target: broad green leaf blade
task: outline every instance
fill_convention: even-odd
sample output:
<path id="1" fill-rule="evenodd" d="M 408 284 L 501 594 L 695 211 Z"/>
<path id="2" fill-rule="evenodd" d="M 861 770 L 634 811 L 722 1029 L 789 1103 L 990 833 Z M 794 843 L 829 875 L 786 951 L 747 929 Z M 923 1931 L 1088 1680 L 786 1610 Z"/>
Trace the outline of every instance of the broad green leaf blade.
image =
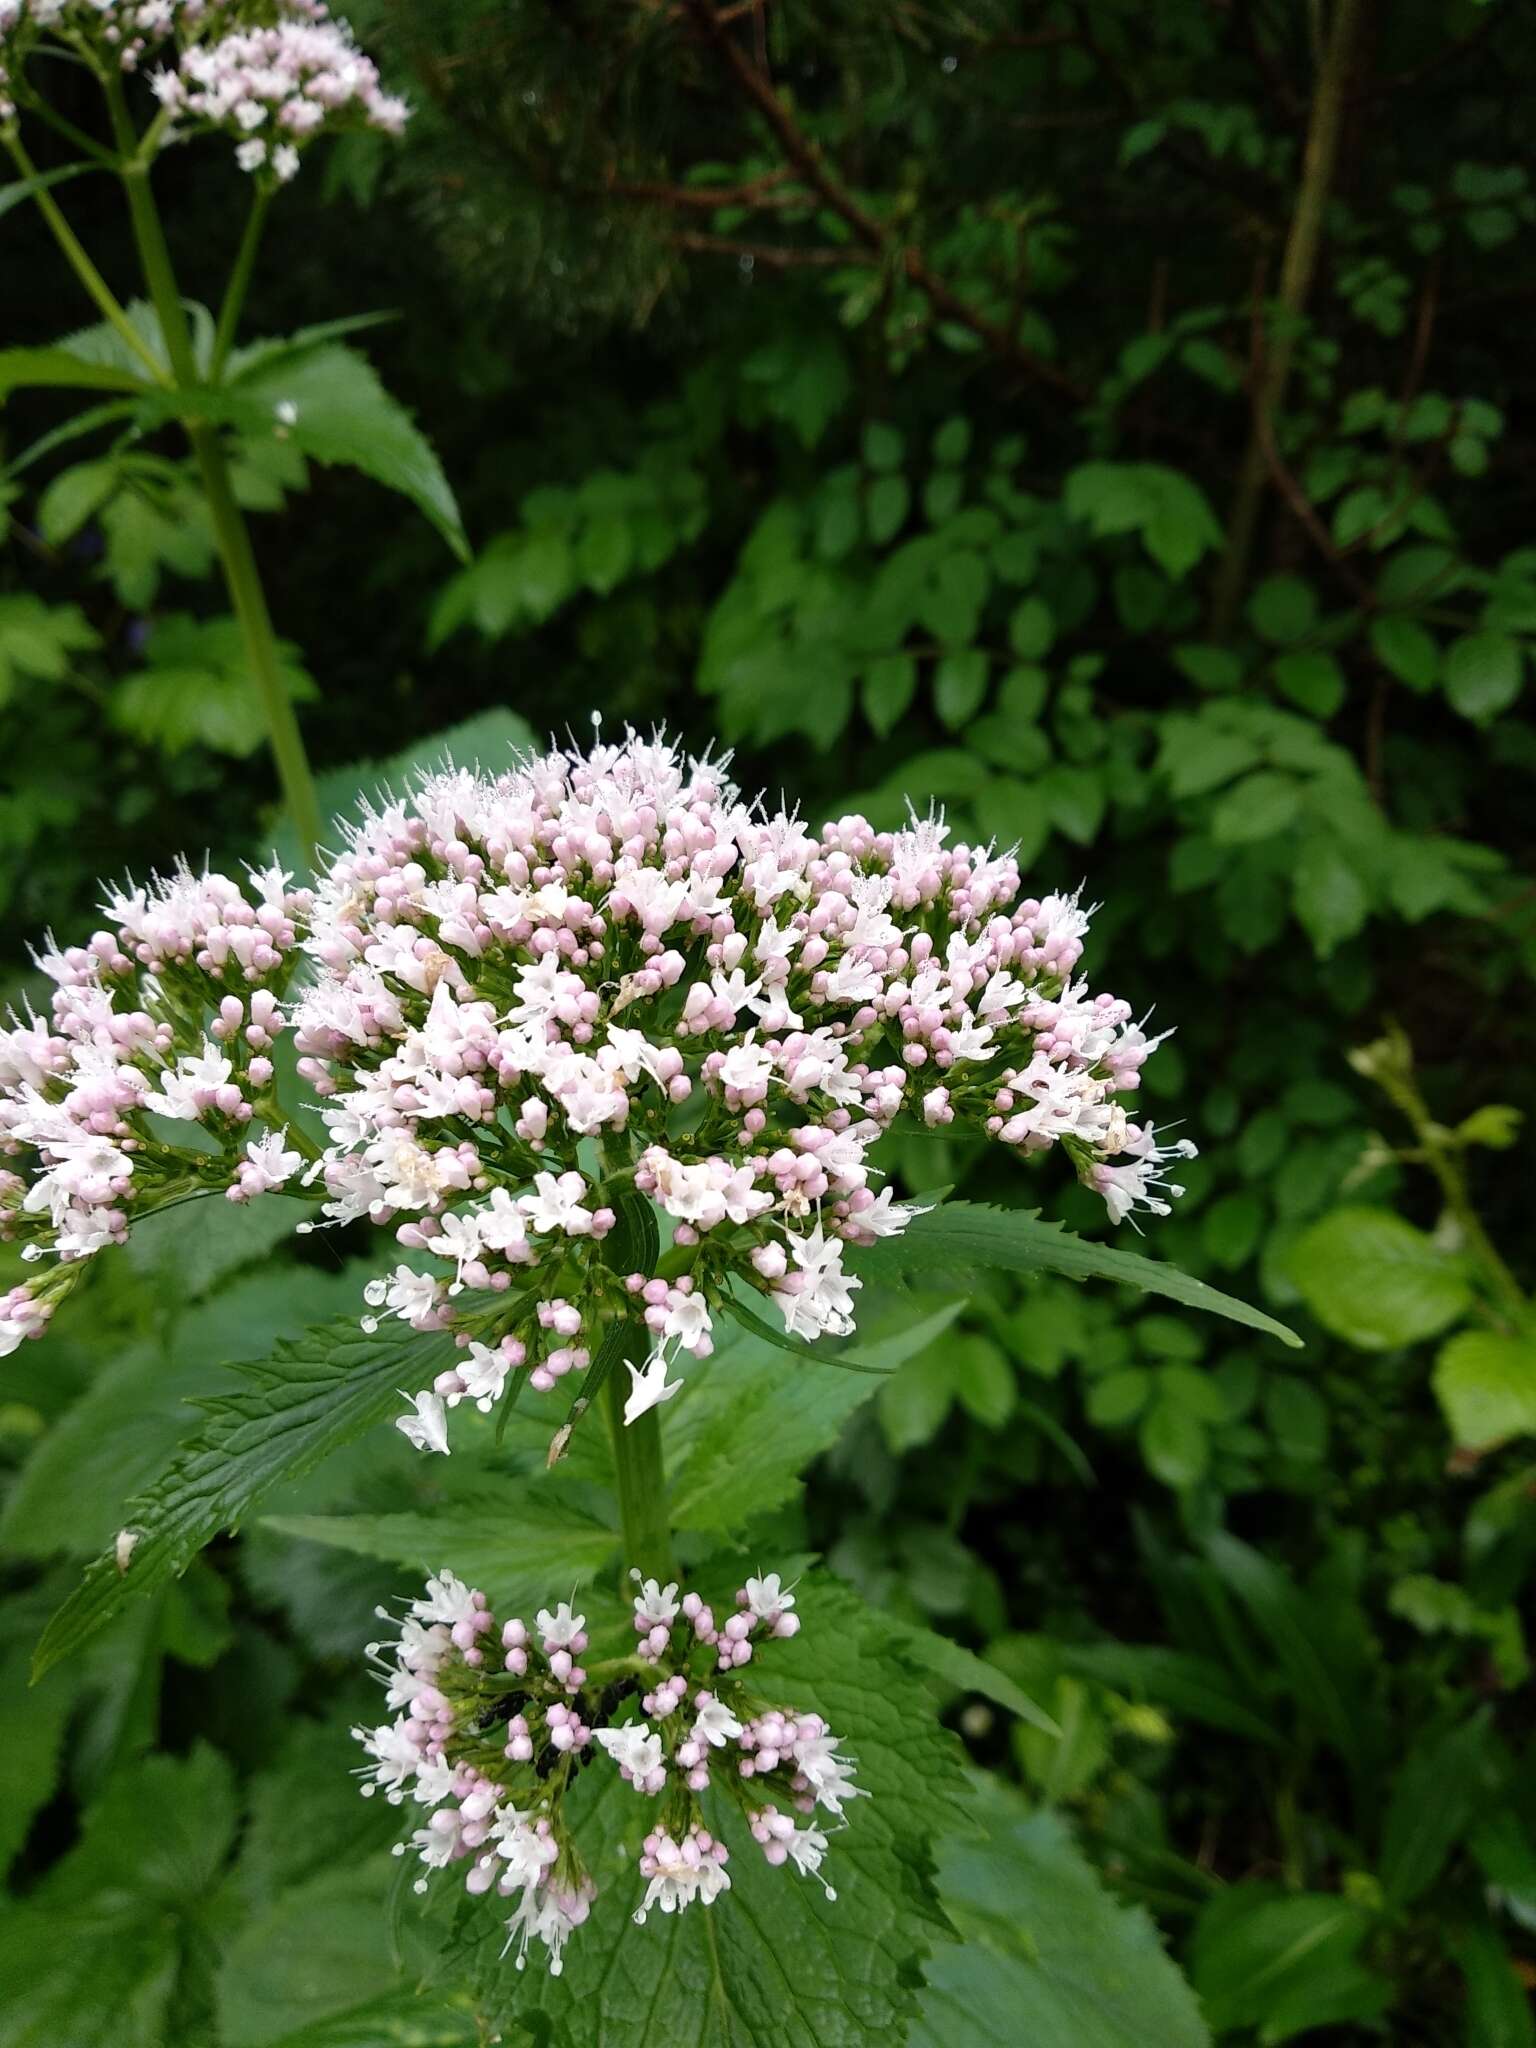
<path id="1" fill-rule="evenodd" d="M 1440 1349 L 1432 1378 L 1435 1392 L 1458 1446 L 1482 1452 L 1490 1450 L 1514 1436 L 1536 1434 L 1536 1342 L 1526 1336 L 1507 1336 L 1496 1331 L 1466 1330 L 1453 1335 Z"/>
<path id="2" fill-rule="evenodd" d="M 369 361 L 355 351 L 335 342 L 288 356 L 258 362 L 237 381 L 209 394 L 196 393 L 199 409 L 251 435 L 281 434 L 306 456 L 323 464 L 351 466 L 411 499 L 439 531 L 455 554 L 467 562 L 470 553 L 454 496 L 432 448 L 402 405 L 387 393 Z"/>
<path id="3" fill-rule="evenodd" d="M 1499 1790 L 1503 1774 L 1493 1732 L 1486 1714 L 1479 1712 L 1455 1728 L 1420 1742 L 1408 1755 L 1397 1774 L 1385 1817 L 1377 1867 L 1388 1908 L 1401 1909 L 1423 1894 L 1438 1877 L 1453 1848 L 1470 1833 Z"/>
<path id="4" fill-rule="evenodd" d="M 1283 1893 L 1273 1885 L 1245 1883 L 1227 1887 L 1202 1913 L 1193 1944 L 1192 1975 L 1218 2037 L 1253 2028 L 1266 2048 L 1328 2025 L 1376 2018 L 1392 1997 L 1392 1984 L 1360 1962 L 1360 1951 L 1375 1929 L 1375 1918 L 1365 1905 L 1330 1893 Z"/>
<path id="5" fill-rule="evenodd" d="M 527 1482 L 508 1481 L 494 1492 L 432 1511 L 369 1515 L 300 1515 L 264 1517 L 263 1526 L 278 1533 L 393 1562 L 428 1575 L 448 1566 L 515 1612 L 547 1602 L 593 1580 L 614 1557 L 619 1540 L 615 1531 L 557 1495 L 552 1480 Z"/>
<path id="6" fill-rule="evenodd" d="M 390 1413 L 398 1404 L 401 1382 L 429 1383 L 446 1354 L 446 1340 L 371 1336 L 345 1320 L 279 1345 L 270 1361 L 236 1368 L 245 1386 L 201 1403 L 210 1419 L 180 1451 L 162 1478 L 127 1504 L 124 1526 L 139 1537 L 124 1571 L 110 1550 L 88 1567 L 81 1585 L 49 1623 L 34 1657 L 34 1679 L 82 1643 L 132 1599 L 179 1575 L 213 1536 L 238 1524 L 276 1483 L 296 1477 Z"/>
<path id="7" fill-rule="evenodd" d="M 737 1533 L 749 1519 L 782 1505 L 793 1496 L 806 1464 L 836 1441 L 850 1415 L 872 1397 L 878 1382 L 866 1374 L 807 1371 L 787 1364 L 778 1350 L 745 1331 L 722 1332 L 713 1356 L 680 1365 L 686 1391 L 662 1409 L 663 1444 L 671 1494 L 670 1510 L 674 1529 Z M 883 1336 L 877 1323 L 866 1329 L 863 1351 L 872 1365 L 895 1367 L 951 1325 L 964 1305 L 955 1301 L 914 1324 L 910 1320 Z"/>
<path id="8" fill-rule="evenodd" d="M 306 2025 L 297 2032 L 263 2040 L 260 2048 L 478 2048 L 484 2037 L 468 2011 L 456 2011 L 441 2002 L 414 1997 L 409 1989 L 404 1988 L 389 1997 Z"/>
<path id="9" fill-rule="evenodd" d="M 198 1925 L 235 1832 L 236 1812 L 232 1774 L 223 1759 L 204 1746 L 184 1761 L 156 1756 L 117 1776 L 104 1796 L 87 1814 L 82 1838 L 20 1905 L 0 1914 L 0 2048 L 165 2048 L 174 2011 L 190 1990 L 199 2004 L 207 1997 L 206 1935 Z"/>
<path id="10" fill-rule="evenodd" d="M 907 2036 L 909 2048 L 1154 2048 L 1209 2048 L 1210 2038 L 1193 1993 L 1164 1951 L 1146 1912 L 1116 1903 L 1074 1843 L 1062 1818 L 1051 1812 L 1030 1813 L 1016 1793 L 994 1779 L 977 1779 L 975 1814 L 985 1830 L 981 1842 L 959 1838 L 942 1847 L 939 1866 L 940 1897 L 962 1936 L 963 1947 L 941 1949 L 926 1965 L 920 2017 Z"/>
<path id="11" fill-rule="evenodd" d="M 836 1581 L 816 1577 L 798 1588 L 804 1632 L 763 1659 L 762 1680 L 777 1701 L 821 1712 L 858 1760 L 858 1781 L 874 1796 L 854 1801 L 847 1827 L 833 1835 L 823 1872 L 838 1896 L 767 1864 L 727 1803 L 707 1794 L 705 1807 L 729 1846 L 732 1888 L 709 1908 L 630 1924 L 643 1889 L 633 1855 L 655 1812 L 612 1774 L 586 1774 L 579 1789 L 591 1799 L 578 1826 L 600 1891 L 590 1920 L 570 1943 L 559 1979 L 531 1966 L 521 1977 L 499 1954 L 505 1936 L 495 1910 L 465 1917 L 470 1953 L 446 1958 L 447 1981 L 474 1983 L 487 2025 L 521 2021 L 534 2031 L 547 2026 L 555 2048 L 678 2048 L 891 2048 L 914 2007 L 912 1988 L 921 1956 L 950 1937 L 934 1895 L 928 1838 L 966 1824 L 965 1783 L 951 1738 L 925 1713 L 912 1711 L 913 1676 L 878 1616 Z"/>
<path id="12" fill-rule="evenodd" d="M 966 1202 L 946 1203 L 914 1219 L 903 1233 L 850 1255 L 848 1265 L 865 1277 L 950 1276 L 979 1268 L 999 1267 L 1016 1272 L 1055 1272 L 1077 1281 L 1100 1278 L 1164 1296 L 1184 1305 L 1226 1318 L 1300 1349 L 1301 1339 L 1278 1320 L 1170 1266 L 1078 1237 L 1030 1212 L 1009 1211 Z"/>
<path id="13" fill-rule="evenodd" d="M 1293 1244 L 1286 1260 L 1287 1272 L 1313 1313 L 1330 1332 L 1362 1350 L 1396 1349 L 1434 1335 L 1458 1318 L 1472 1302 L 1468 1263 L 1389 1210 L 1352 1204 L 1329 1212 L 1308 1228 Z"/>
<path id="14" fill-rule="evenodd" d="M 243 1921 L 222 1958 L 217 1980 L 221 2048 L 273 2048 L 296 2041 L 358 2041 L 356 2011 L 371 2004 L 397 1974 L 391 1953 L 390 1929 L 381 1903 L 397 1867 L 387 1854 L 337 1866 L 281 1893 L 268 1907 Z M 364 2037 L 368 2048 L 386 2048 L 387 2043 L 456 2043 L 475 2040 L 470 2014 L 453 2015 L 435 2001 L 418 2012 L 408 1981 L 400 1981 L 392 2002 L 401 2025 L 394 2033 L 380 2026 Z"/>
<path id="15" fill-rule="evenodd" d="M 0 350 L 0 398 L 21 387 L 75 388 L 140 393 L 156 388 L 145 379 L 113 364 L 95 361 L 62 346 Z"/>
<path id="16" fill-rule="evenodd" d="M 9 1494 L 0 1518 L 0 1545 L 22 1556 L 90 1558 L 110 1542 L 124 1520 L 123 1502 L 152 1486 L 198 1423 L 195 1401 L 210 1390 L 210 1364 L 231 1365 L 265 1356 L 280 1337 L 292 1336 L 345 1310 L 361 1291 L 350 1275 L 285 1264 L 226 1282 L 216 1296 L 181 1313 L 165 1337 L 126 1346 L 111 1359 L 41 1441 Z M 228 1254 L 235 1240 L 218 1226 L 243 1212 L 237 1206 L 213 1200 L 199 1208 L 196 1233 L 175 1215 L 146 1219 L 144 1229 L 177 1221 L 187 1253 L 183 1261 L 186 1294 L 202 1291 L 197 1282 L 216 1260 L 213 1249 L 201 1242 L 201 1224 L 208 1223 Z M 168 1288 L 173 1284 L 169 1270 L 160 1266 L 156 1277 Z M 127 1258 L 141 1252 L 136 1233 Z M 243 1213 L 253 1216 L 265 1205 L 255 1203 Z M 153 1273 L 159 1261 L 144 1260 Z"/>

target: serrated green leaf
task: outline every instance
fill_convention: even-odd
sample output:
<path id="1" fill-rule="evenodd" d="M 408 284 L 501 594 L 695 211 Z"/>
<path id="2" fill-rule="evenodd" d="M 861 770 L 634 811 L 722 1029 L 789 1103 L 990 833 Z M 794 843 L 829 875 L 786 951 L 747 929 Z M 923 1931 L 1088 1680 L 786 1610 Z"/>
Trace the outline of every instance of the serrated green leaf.
<path id="1" fill-rule="evenodd" d="M 1359 1205 L 1336 1209 L 1309 1227 L 1293 1244 L 1287 1258 L 1288 1273 L 1312 1312 L 1334 1334 L 1361 1349 L 1387 1349 L 1418 1342 L 1441 1331 L 1469 1307 L 1471 1292 L 1465 1260 L 1438 1247 L 1431 1238 L 1388 1210 Z"/>
<path id="2" fill-rule="evenodd" d="M 1222 2035 L 1229 2030 L 1255 2028 L 1265 2048 L 1327 2024 L 1375 2018 L 1391 1998 L 1391 1984 L 1359 1961 L 1359 1952 L 1373 1929 L 1372 1915 L 1364 1905 L 1329 1893 L 1282 1893 L 1277 1887 L 1249 1882 L 1227 1888 L 1205 1909 L 1195 1934 L 1191 1972 L 1212 2023 Z"/>
<path id="3" fill-rule="evenodd" d="M 386 391 L 366 357 L 334 341 L 290 356 L 262 357 L 215 393 L 198 393 L 199 406 L 252 436 L 279 434 L 315 462 L 353 467 L 413 500 L 463 562 L 470 556 L 457 505 L 436 455 L 403 406 Z"/>
<path id="4" fill-rule="evenodd" d="M 22 1905 L 0 1914 L 0 1981 L 7 1989 L 0 2015 L 1 2048 L 163 2048 L 173 2012 L 189 1991 L 207 1997 L 207 1936 L 197 1927 L 235 1831 L 236 1814 L 232 1774 L 224 1760 L 204 1746 L 184 1761 L 155 1756 L 116 1778 L 103 1798 L 88 1812 L 81 1840 Z"/>
<path id="5" fill-rule="evenodd" d="M 261 1525 L 279 1534 L 397 1563 L 428 1575 L 450 1565 L 475 1585 L 491 1588 L 515 1611 L 549 1599 L 555 1589 L 590 1583 L 617 1553 L 617 1532 L 562 1497 L 552 1480 L 505 1481 L 495 1492 L 453 1502 L 430 1512 L 328 1515 L 283 1515 L 264 1517 Z"/>
<path id="6" fill-rule="evenodd" d="M 863 1275 L 894 1279 L 914 1274 L 948 1277 L 980 1268 L 998 1267 L 1017 1272 L 1058 1272 L 1073 1280 L 1104 1279 L 1162 1295 L 1188 1306 L 1238 1322 L 1299 1348 L 1301 1340 L 1280 1322 L 1172 1267 L 1078 1237 L 1030 1212 L 1004 1210 L 952 1201 L 915 1218 L 902 1234 L 851 1254 L 848 1264 Z"/>
<path id="7" fill-rule="evenodd" d="M 179 1314 L 172 1327 L 128 1347 L 108 1363 L 41 1441 L 6 1501 L 0 1520 L 0 1542 L 20 1556 L 91 1556 L 111 1541 L 124 1519 L 123 1501 L 153 1484 L 199 1421 L 194 1401 L 217 1383 L 217 1368 L 266 1355 L 279 1335 L 291 1335 L 340 1311 L 360 1294 L 361 1276 L 283 1265 L 224 1285 L 214 1301 Z M 239 1214 L 235 1206 L 212 1200 L 199 1210 L 199 1221 L 223 1222 L 220 1213 Z M 163 1219 L 187 1239 L 186 1218 L 175 1212 Z"/>
<path id="8" fill-rule="evenodd" d="M 674 1528 L 710 1531 L 738 1530 L 752 1516 L 770 1511 L 790 1498 L 807 1463 L 835 1442 L 849 1416 L 872 1397 L 880 1380 L 867 1374 L 821 1370 L 786 1363 L 779 1349 L 748 1331 L 725 1332 L 710 1359 L 690 1361 L 684 1372 L 685 1392 L 662 1410 L 662 1430 Z M 860 1356 L 866 1365 L 891 1371 L 932 1342 L 962 1311 L 957 1301 L 915 1320 L 906 1315 L 889 1335 L 870 1322 L 863 1333 Z"/>
<path id="9" fill-rule="evenodd" d="M 202 1402 L 210 1418 L 180 1451 L 162 1478 L 126 1504 L 124 1525 L 139 1535 L 125 1571 L 110 1550 L 89 1566 L 81 1585 L 50 1621 L 34 1657 L 34 1678 L 76 1649 L 128 1603 L 184 1571 L 198 1551 L 222 1530 L 236 1526 L 278 1482 L 296 1477 L 395 1409 L 402 1379 L 428 1384 L 446 1351 L 445 1340 L 369 1335 L 352 1322 L 340 1322 L 278 1346 L 270 1361 L 238 1367 L 243 1388 Z"/>
<path id="10" fill-rule="evenodd" d="M 1029 1813 L 1016 1793 L 993 1778 L 978 1782 L 976 1814 L 985 1831 L 981 1841 L 955 1839 L 940 1854 L 940 1895 L 963 1938 L 962 1948 L 942 1950 L 927 1963 L 920 2017 L 906 2038 L 913 2048 L 1153 2048 L 1209 2048 L 1209 2036 L 1194 1997 L 1165 1951 L 1147 1914 L 1114 1901 L 1055 1813 Z"/>

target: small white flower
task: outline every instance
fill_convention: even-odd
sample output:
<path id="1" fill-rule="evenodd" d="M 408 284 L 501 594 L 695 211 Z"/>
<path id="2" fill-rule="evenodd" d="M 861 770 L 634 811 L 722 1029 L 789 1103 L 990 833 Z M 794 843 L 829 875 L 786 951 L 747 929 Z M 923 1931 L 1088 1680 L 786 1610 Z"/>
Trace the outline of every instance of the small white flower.
<path id="1" fill-rule="evenodd" d="M 449 1455 L 445 1408 L 443 1400 L 433 1392 L 427 1391 L 411 1396 L 402 1392 L 402 1397 L 412 1402 L 414 1413 L 396 1418 L 396 1426 L 417 1449 Z"/>
<path id="2" fill-rule="evenodd" d="M 735 1741 L 742 1733 L 742 1724 L 722 1701 L 711 1695 L 698 1707 L 693 1731 L 713 1747 L 723 1747 L 726 1743 Z"/>
<path id="3" fill-rule="evenodd" d="M 625 1426 L 632 1425 L 643 1414 L 675 1395 L 682 1387 L 683 1381 L 667 1382 L 668 1361 L 664 1347 L 658 1347 L 647 1360 L 643 1369 L 637 1368 L 632 1362 L 626 1361 L 631 1381 L 631 1390 L 626 1400 L 623 1416 Z"/>

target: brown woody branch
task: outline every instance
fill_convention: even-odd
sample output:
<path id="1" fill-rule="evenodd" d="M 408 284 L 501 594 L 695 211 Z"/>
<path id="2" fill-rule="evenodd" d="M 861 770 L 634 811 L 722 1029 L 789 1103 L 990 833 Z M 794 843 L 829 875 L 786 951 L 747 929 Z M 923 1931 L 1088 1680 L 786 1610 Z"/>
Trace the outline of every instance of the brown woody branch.
<path id="1" fill-rule="evenodd" d="M 808 205 L 809 201 L 803 193 L 782 190 L 793 174 L 785 168 L 734 186 L 696 187 L 657 181 L 609 180 L 602 189 L 605 196 L 659 204 L 678 209 L 714 210 L 734 206 L 746 206 L 759 210 Z"/>
<path id="2" fill-rule="evenodd" d="M 666 236 L 669 246 L 691 253 L 725 256 L 775 269 L 870 267 L 875 259 L 866 251 L 759 243 L 680 229 Z"/>
<path id="3" fill-rule="evenodd" d="M 769 80 L 753 65 L 730 35 L 710 0 L 681 0 L 684 7 L 740 91 L 758 111 L 791 164 L 831 211 L 842 219 L 865 250 L 881 262 L 900 270 L 940 314 L 978 336 L 1002 359 L 1081 403 L 1089 395 L 1073 378 L 1019 342 L 1007 328 L 976 308 L 935 272 L 919 249 L 903 243 L 848 190 L 815 140 L 804 131 Z"/>

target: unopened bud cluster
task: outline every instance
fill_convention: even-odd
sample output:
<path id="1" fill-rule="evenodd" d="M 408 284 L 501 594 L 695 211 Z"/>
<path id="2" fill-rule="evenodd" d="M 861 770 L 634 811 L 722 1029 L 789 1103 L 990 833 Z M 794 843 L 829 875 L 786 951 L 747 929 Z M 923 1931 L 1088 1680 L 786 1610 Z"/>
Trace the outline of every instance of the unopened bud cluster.
<path id="1" fill-rule="evenodd" d="M 367 1287 L 367 1320 L 450 1334 L 456 1355 L 400 1421 L 413 1443 L 445 1453 L 451 1409 L 495 1407 L 515 1374 L 543 1392 L 587 1368 L 616 1319 L 645 1327 L 650 1355 L 629 1366 L 628 1420 L 678 1392 L 681 1361 L 709 1353 L 719 1312 L 744 1288 L 799 1341 L 851 1333 L 860 1281 L 845 1254 L 905 1228 L 914 1214 L 883 1187 L 870 1150 L 898 1118 L 989 1136 L 1026 1158 L 1057 1147 L 1118 1220 L 1136 1205 L 1164 1213 L 1159 1170 L 1171 1151 L 1126 1113 L 1151 1042 L 1121 1004 L 1074 979 L 1088 919 L 1074 896 L 1023 897 L 1012 855 L 950 840 L 941 818 L 882 833 L 856 815 L 810 831 L 795 817 L 744 801 L 719 763 L 635 736 L 521 761 L 500 776 L 445 770 L 362 820 L 306 896 L 267 876 L 253 905 L 222 877 L 180 878 L 109 906 L 121 929 L 64 958 L 58 1021 L 0 1035 L 0 1140 L 13 1154 L 0 1213 L 71 1261 L 123 1234 L 130 1215 L 202 1176 L 241 1198 L 275 1187 L 311 1192 L 328 1224 L 366 1219 L 393 1236 L 401 1255 Z M 329 1139 L 304 1174 L 262 1084 L 270 1037 L 287 1023 Z M 196 1118 L 224 1149 L 195 1169 L 167 1156 L 150 1114 Z M 649 1206 L 665 1255 L 637 1265 L 611 1242 L 621 1212 Z M 17 1342 L 46 1306 L 37 1293 L 0 1311 Z M 264 1131 L 236 1160 L 230 1141 L 255 1107 Z M 303 986 L 287 991 L 295 943 L 309 956 Z M 168 931 L 160 950 L 136 930 L 145 918 Z"/>
<path id="2" fill-rule="evenodd" d="M 775 1575 L 748 1579 L 723 1625 L 698 1594 L 645 1579 L 633 1604 L 637 1651 L 588 1670 L 586 1620 L 567 1603 L 498 1624 L 485 1596 L 445 1570 L 407 1610 L 396 1638 L 368 1646 L 395 1720 L 353 1732 L 370 1757 L 362 1790 L 425 1810 L 423 1822 L 395 1852 L 417 1857 L 428 1871 L 456 1866 L 469 1892 L 512 1902 L 507 1941 L 522 1969 L 531 1941 L 544 1943 L 551 1971 L 559 1975 L 565 1942 L 587 1917 L 596 1888 L 567 1820 L 565 1798 L 582 1770 L 612 1768 L 654 1809 L 638 1867 L 645 1884 L 633 1918 L 710 1903 L 730 1887 L 729 1853 L 701 1803 L 707 1793 L 720 1813 L 736 1810 L 769 1864 L 817 1876 L 828 1845 L 817 1809 L 842 1826 L 846 1804 L 859 1795 L 852 1764 L 821 1717 L 765 1702 L 752 1667 L 763 1644 L 798 1632 L 795 1599 Z"/>

